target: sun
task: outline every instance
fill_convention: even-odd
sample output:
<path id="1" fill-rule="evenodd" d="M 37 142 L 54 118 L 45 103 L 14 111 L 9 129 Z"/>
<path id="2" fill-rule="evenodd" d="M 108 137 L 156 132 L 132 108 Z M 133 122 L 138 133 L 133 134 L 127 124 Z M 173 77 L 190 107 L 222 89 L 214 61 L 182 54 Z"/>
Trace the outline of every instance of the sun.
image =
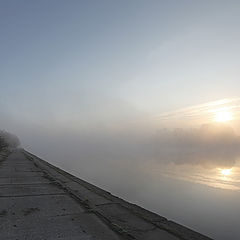
<path id="1" fill-rule="evenodd" d="M 215 121 L 218 122 L 224 122 L 231 121 L 233 119 L 232 114 L 231 112 L 227 111 L 219 111 L 215 113 Z"/>
<path id="2" fill-rule="evenodd" d="M 229 176 L 231 173 L 232 169 L 221 169 L 220 171 L 222 175 L 227 176 Z"/>

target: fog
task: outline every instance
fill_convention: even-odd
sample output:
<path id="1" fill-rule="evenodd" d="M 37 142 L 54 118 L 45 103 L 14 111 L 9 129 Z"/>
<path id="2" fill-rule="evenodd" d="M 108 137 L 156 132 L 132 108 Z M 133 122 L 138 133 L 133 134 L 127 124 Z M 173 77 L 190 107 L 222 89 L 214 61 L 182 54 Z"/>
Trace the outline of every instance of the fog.
<path id="1" fill-rule="evenodd" d="M 156 127 L 156 124 L 148 128 L 143 124 L 121 123 L 112 121 L 110 127 L 89 124 L 85 129 L 75 129 L 71 126 L 60 127 L 51 125 L 43 127 L 34 124 L 26 126 L 23 122 L 19 127 L 11 127 L 21 140 L 22 147 L 50 162 L 84 179 L 117 195 L 151 210 L 203 233 L 218 239 L 239 239 L 239 234 L 235 224 L 228 224 L 229 232 L 219 230 L 227 223 L 223 219 L 233 222 L 239 217 L 239 213 L 234 210 L 238 203 L 239 192 L 217 188 L 173 177 L 166 177 L 162 174 L 165 170 L 164 166 L 187 166 L 185 174 L 192 174 L 195 165 L 203 172 L 207 169 L 224 168 L 231 168 L 238 164 L 240 156 L 240 137 L 234 128 L 225 123 L 219 123 L 205 124 L 191 128 L 184 127 L 175 129 Z M 206 216 L 210 221 L 205 221 Z"/>
<path id="2" fill-rule="evenodd" d="M 118 131 L 117 130 L 97 129 L 81 132 L 69 130 L 59 130 L 59 132 L 38 131 L 34 129 L 34 136 L 30 135 L 24 136 L 29 143 L 25 146 L 37 153 L 42 154 L 48 154 L 51 158 L 57 156 L 59 162 L 68 165 L 70 160 L 78 162 L 82 168 L 88 169 L 92 171 L 96 170 L 100 174 L 101 168 L 107 168 L 107 164 L 126 165 L 136 165 L 165 163 L 169 163 L 198 165 L 209 168 L 219 167 L 232 168 L 240 156 L 240 136 L 235 132 L 233 128 L 225 124 L 206 124 L 197 128 L 185 129 L 187 128 L 169 129 L 157 129 L 154 131 L 148 131 L 139 132 L 135 129 L 130 129 Z"/>
<path id="3" fill-rule="evenodd" d="M 235 132 L 233 128 L 224 124 L 204 124 L 200 128 L 190 129 L 176 129 L 171 131 L 167 130 L 160 130 L 156 135 L 156 139 L 155 146 L 157 150 L 156 156 L 156 160 L 172 161 L 177 164 L 195 164 L 200 165 L 206 167 L 216 167 L 229 168 L 233 167 L 237 160 L 240 156 L 240 137 Z"/>
<path id="4" fill-rule="evenodd" d="M 19 132 L 22 140 L 22 146 L 33 153 L 62 168 L 127 200 L 131 201 L 178 222 L 186 225 L 196 230 L 218 239 L 225 239 L 229 237 L 233 239 L 238 239 L 239 235 L 235 224 L 229 224 L 228 228 L 231 232 L 222 232 L 219 227 L 225 226 L 226 222 L 222 218 L 235 221 L 240 215 L 229 206 L 237 206 L 239 194 L 229 190 L 214 188 L 189 181 L 183 181 L 162 176 L 158 169 L 167 164 L 197 166 L 210 169 L 221 167 L 233 168 L 240 156 L 240 138 L 231 126 L 224 124 L 208 124 L 194 128 L 162 129 L 150 130 L 128 129 L 119 131 L 100 128 L 81 132 L 64 129 L 50 131 L 45 129 L 30 128 L 26 129 L 22 128 Z M 206 217 L 211 220 L 205 222 Z"/>
<path id="5" fill-rule="evenodd" d="M 126 1 L 93 0 L 89 1 L 65 1 L 61 0 L 23 1 L 0 1 L 0 27 L 1 31 L 0 58 L 0 127 L 10 146 L 16 147 L 19 143 L 15 135 L 21 140 L 21 147 L 66 170 L 117 195 L 215 238 L 236 240 L 240 239 L 239 225 L 239 207 L 240 133 L 239 63 L 240 47 L 239 16 L 240 2 L 235 0 L 223 1 L 214 0 L 192 1 L 183 0 L 159 1 L 152 0 Z M 229 177 L 221 176 L 221 169 L 232 169 L 233 174 Z M 227 123 L 217 123 L 219 114 L 228 116 Z"/>

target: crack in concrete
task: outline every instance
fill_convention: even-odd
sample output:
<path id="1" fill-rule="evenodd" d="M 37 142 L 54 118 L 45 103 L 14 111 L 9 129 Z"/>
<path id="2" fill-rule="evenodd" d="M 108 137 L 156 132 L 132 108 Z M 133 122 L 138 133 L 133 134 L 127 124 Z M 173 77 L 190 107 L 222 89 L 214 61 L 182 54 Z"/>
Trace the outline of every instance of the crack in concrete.
<path id="1" fill-rule="evenodd" d="M 24 195 L 10 195 L 0 196 L 0 198 L 10 198 L 14 197 L 12 198 L 23 197 L 30 197 L 45 196 L 55 196 L 62 195 L 66 195 L 66 193 L 54 193 L 50 194 L 41 194 L 27 195 L 28 194 Z"/>

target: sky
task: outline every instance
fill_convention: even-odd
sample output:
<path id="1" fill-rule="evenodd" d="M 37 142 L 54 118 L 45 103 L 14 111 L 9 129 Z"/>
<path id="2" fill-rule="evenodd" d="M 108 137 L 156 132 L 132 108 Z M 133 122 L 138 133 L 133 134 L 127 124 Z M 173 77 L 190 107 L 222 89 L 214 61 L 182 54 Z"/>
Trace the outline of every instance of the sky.
<path id="1" fill-rule="evenodd" d="M 226 218 L 224 202 L 228 202 L 237 207 L 237 199 L 239 193 L 231 192 L 240 189 L 238 176 L 240 152 L 240 98 L 239 94 L 240 84 L 239 78 L 240 32 L 240 1 L 204 0 L 199 1 L 181 0 L 133 0 L 129 1 L 105 0 L 69 0 L 34 1 L 20 0 L 0 0 L 0 128 L 18 136 L 21 141 L 21 146 L 57 165 L 81 177 L 130 200 L 137 202 L 147 208 L 166 215 L 204 233 L 224 239 L 240 239 L 236 225 L 229 226 L 228 233 L 219 232 L 224 223 L 219 223 L 220 216 Z M 208 215 L 206 204 L 220 197 L 224 200 L 213 209 L 215 225 L 203 225 L 201 212 L 204 206 Z M 234 171 L 231 179 L 219 175 L 224 168 Z M 184 209 L 191 205 L 194 210 L 192 219 L 184 214 Z M 232 211 L 227 220 L 239 219 L 238 213 Z M 161 191 L 166 194 L 161 206 L 157 205 L 161 198 Z M 208 198 L 196 193 L 197 189 L 207 194 Z M 188 192 L 188 200 L 181 195 L 183 190 Z M 157 195 L 158 178 L 162 180 Z M 203 200 L 203 204 L 196 205 L 199 201 L 196 197 Z M 182 200 L 182 205 L 175 204 L 178 199 Z M 176 199 L 170 205 L 169 198 Z M 142 186 L 146 194 L 141 193 Z M 186 181 L 179 183 L 180 179 Z"/>
<path id="2" fill-rule="evenodd" d="M 1 112 L 6 118 L 17 119 L 19 123 L 32 125 L 37 124 L 41 127 L 62 127 L 71 125 L 76 129 L 86 128 L 90 125 L 99 125 L 120 124 L 131 119 L 151 117 L 167 111 L 225 98 L 233 98 L 238 97 L 240 84 L 238 80 L 239 72 L 239 41 L 240 35 L 238 28 L 240 22 L 238 1 L 101 1 L 13 1 L 2 1 L 0 3 L 0 27 L 1 31 L 0 46 L 0 67 L 1 95 L 0 100 Z"/>

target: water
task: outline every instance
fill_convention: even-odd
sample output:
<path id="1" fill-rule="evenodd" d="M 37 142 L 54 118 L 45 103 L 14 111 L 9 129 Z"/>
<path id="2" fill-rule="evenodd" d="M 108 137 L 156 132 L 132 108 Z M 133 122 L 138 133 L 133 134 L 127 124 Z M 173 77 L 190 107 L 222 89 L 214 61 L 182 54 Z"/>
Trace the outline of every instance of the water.
<path id="1" fill-rule="evenodd" d="M 182 165 L 169 164 L 163 165 L 152 165 L 132 166 L 128 165 L 127 167 L 121 166 L 117 164 L 110 164 L 105 168 L 104 173 L 99 169 L 102 174 L 92 172 L 92 175 L 85 172 L 85 175 L 80 169 L 73 172 L 80 177 L 84 177 L 87 180 L 127 200 L 140 205 L 150 210 L 188 227 L 215 239 L 224 240 L 228 239 L 235 240 L 240 240 L 239 222 L 240 216 L 239 204 L 240 194 L 239 190 L 240 172 L 238 165 L 231 169 L 230 175 L 224 175 L 221 168 L 204 168 L 200 166 Z"/>

